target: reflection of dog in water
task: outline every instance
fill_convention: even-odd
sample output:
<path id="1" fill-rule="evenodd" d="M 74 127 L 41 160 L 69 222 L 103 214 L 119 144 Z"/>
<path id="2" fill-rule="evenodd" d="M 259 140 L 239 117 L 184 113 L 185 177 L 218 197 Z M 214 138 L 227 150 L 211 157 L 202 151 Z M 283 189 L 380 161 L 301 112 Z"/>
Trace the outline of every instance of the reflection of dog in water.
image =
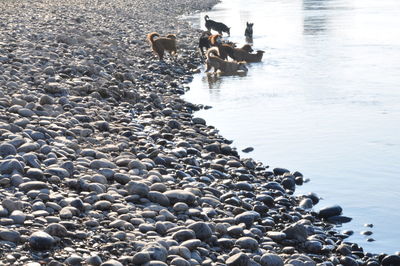
<path id="1" fill-rule="evenodd" d="M 152 47 L 153 52 L 157 54 L 159 56 L 159 60 L 161 61 L 163 60 L 164 52 L 167 51 L 169 52 L 171 56 L 176 55 L 177 51 L 176 42 L 176 37 L 174 34 L 170 34 L 165 37 L 161 37 L 158 33 L 154 32 L 147 34 L 147 38 L 150 42 Z M 159 37 L 155 39 L 154 40 L 155 37 Z"/>
<path id="2" fill-rule="evenodd" d="M 210 17 L 207 15 L 203 18 L 205 18 L 205 27 L 206 27 L 208 31 L 214 30 L 218 32 L 218 33 L 222 35 L 222 32 L 226 32 L 230 37 L 230 28 L 228 27 L 224 24 L 220 22 L 217 22 L 208 18 Z"/>
<path id="3" fill-rule="evenodd" d="M 219 57 L 218 47 L 213 47 L 206 51 L 206 72 L 210 71 L 213 67 L 215 72 L 219 71 L 218 70 L 222 73 L 226 75 L 233 75 L 238 73 L 238 71 L 242 71 L 247 72 L 248 70 L 246 66 L 245 62 L 226 61 L 220 58 Z"/>

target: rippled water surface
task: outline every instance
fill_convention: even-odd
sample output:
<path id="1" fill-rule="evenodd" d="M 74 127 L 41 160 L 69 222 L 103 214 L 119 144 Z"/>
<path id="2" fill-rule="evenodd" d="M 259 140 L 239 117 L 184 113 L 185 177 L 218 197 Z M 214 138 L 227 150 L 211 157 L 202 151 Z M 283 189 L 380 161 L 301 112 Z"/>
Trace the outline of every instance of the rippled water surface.
<path id="1" fill-rule="evenodd" d="M 283 167 L 301 172 L 312 181 L 297 189 L 297 193 L 315 192 L 324 199 L 316 206 L 316 210 L 326 205 L 339 204 L 344 208 L 344 215 L 353 217 L 353 221 L 342 228 L 354 230 L 354 235 L 349 239 L 362 245 L 366 251 L 393 253 L 400 250 L 400 41 L 400 1 L 391 0 L 230 0 L 223 2 L 207 13 L 212 19 L 223 22 L 231 27 L 231 40 L 243 45 L 246 20 L 254 23 L 254 48 L 266 51 L 263 62 L 250 65 L 248 76 L 214 78 L 203 73 L 196 76 L 190 90 L 185 96 L 188 101 L 213 106 L 210 110 L 199 111 L 196 115 L 205 118 L 209 124 L 216 126 L 225 137 L 234 140 L 234 144 L 239 150 L 251 146 L 256 149 L 248 155 L 272 167 Z M 204 28 L 204 12 L 191 18 L 195 26 Z M 372 230 L 374 242 L 368 242 L 366 237 L 359 233 L 364 230 Z M 367 222 L 375 226 L 371 229 L 364 227 Z"/>

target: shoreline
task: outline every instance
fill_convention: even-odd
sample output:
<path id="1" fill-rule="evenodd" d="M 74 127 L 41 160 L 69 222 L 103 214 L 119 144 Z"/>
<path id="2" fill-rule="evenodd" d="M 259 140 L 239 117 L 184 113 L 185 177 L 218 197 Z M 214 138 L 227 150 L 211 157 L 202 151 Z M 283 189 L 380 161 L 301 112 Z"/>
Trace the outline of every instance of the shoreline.
<path id="1" fill-rule="evenodd" d="M 341 215 L 335 206 L 327 214 L 315 213 L 305 210 L 319 201 L 313 194 L 301 200 L 292 196 L 296 186 L 302 182 L 301 172 L 290 173 L 284 168 L 269 169 L 249 158 L 240 158 L 230 144 L 215 128 L 193 114 L 199 107 L 180 98 L 202 62 L 197 53 L 198 30 L 192 29 L 188 22 L 180 20 L 178 16 L 199 10 L 211 9 L 218 1 L 193 2 L 188 0 L 164 1 L 120 1 L 110 3 L 105 1 L 71 1 L 63 3 L 49 3 L 45 1 L 0 2 L 5 19 L 0 25 L 0 111 L 0 260 L 3 264 L 54 265 L 243 265 L 335 265 L 341 263 L 347 265 L 387 265 L 400 260 L 399 255 L 383 256 L 365 253 L 356 245 L 345 241 L 347 235 L 332 231 L 333 225 L 320 219 Z M 178 61 L 158 62 L 145 39 L 146 34 L 155 30 L 161 34 L 176 33 L 178 41 Z"/>

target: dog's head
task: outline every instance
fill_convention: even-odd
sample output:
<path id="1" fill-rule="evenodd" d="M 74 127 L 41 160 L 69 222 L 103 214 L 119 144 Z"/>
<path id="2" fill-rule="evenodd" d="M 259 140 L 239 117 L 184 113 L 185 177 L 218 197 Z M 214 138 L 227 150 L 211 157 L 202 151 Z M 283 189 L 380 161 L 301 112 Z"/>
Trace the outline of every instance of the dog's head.
<path id="1" fill-rule="evenodd" d="M 245 44 L 242 48 L 243 50 L 248 52 L 250 52 L 248 53 L 253 52 L 253 50 L 250 44 Z"/>
<path id="2" fill-rule="evenodd" d="M 246 25 L 247 29 L 252 30 L 254 23 L 250 23 L 246 22 Z"/>
<path id="3" fill-rule="evenodd" d="M 230 27 L 228 27 L 226 31 L 229 36 L 230 36 Z"/>
<path id="4" fill-rule="evenodd" d="M 174 34 L 168 34 L 166 37 L 170 39 L 174 39 L 175 40 L 176 39 L 176 35 Z"/>

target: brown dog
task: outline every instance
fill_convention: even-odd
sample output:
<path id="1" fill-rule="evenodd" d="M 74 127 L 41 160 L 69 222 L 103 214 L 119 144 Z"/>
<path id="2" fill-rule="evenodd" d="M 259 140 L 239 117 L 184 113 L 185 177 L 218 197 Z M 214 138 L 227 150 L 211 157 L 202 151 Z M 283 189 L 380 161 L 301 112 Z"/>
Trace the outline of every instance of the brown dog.
<path id="1" fill-rule="evenodd" d="M 154 32 L 147 34 L 147 38 L 151 44 L 153 52 L 155 53 L 159 56 L 159 60 L 161 61 L 163 60 L 164 52 L 167 51 L 169 52 L 171 56 L 176 55 L 177 51 L 176 42 L 176 37 L 174 34 L 170 34 L 165 37 L 161 37 L 158 33 Z M 154 40 L 155 37 L 159 37 L 155 39 Z"/>
<path id="2" fill-rule="evenodd" d="M 233 75 L 238 73 L 238 71 L 242 71 L 247 72 L 248 70 L 244 62 L 227 61 L 220 58 L 219 57 L 218 49 L 217 47 L 213 47 L 209 49 L 208 49 L 206 53 L 206 68 L 207 66 L 206 72 L 210 71 L 213 67 L 216 73 L 219 69 L 223 74 L 228 75 Z"/>
<path id="3" fill-rule="evenodd" d="M 237 59 L 234 57 L 241 57 L 236 55 L 244 53 L 249 53 L 253 51 L 253 50 L 251 46 L 252 45 L 246 44 L 240 48 L 235 48 L 233 45 L 229 44 L 223 44 L 219 46 L 218 45 L 220 57 L 221 58 L 225 60 L 229 57 L 228 56 L 235 60 L 240 61 L 244 61 L 242 60 Z"/>
<path id="4" fill-rule="evenodd" d="M 226 53 L 233 59 L 237 61 L 244 61 L 248 63 L 253 62 L 261 62 L 264 52 L 265 51 L 258 50 L 255 54 L 249 53 L 254 50 L 252 50 L 250 45 L 246 44 L 241 48 L 232 48 L 226 47 Z"/>
<path id="5" fill-rule="evenodd" d="M 261 62 L 264 52 L 265 51 L 259 50 L 254 54 L 252 53 L 247 54 L 244 58 L 243 56 L 243 61 L 246 61 L 248 63 Z"/>

